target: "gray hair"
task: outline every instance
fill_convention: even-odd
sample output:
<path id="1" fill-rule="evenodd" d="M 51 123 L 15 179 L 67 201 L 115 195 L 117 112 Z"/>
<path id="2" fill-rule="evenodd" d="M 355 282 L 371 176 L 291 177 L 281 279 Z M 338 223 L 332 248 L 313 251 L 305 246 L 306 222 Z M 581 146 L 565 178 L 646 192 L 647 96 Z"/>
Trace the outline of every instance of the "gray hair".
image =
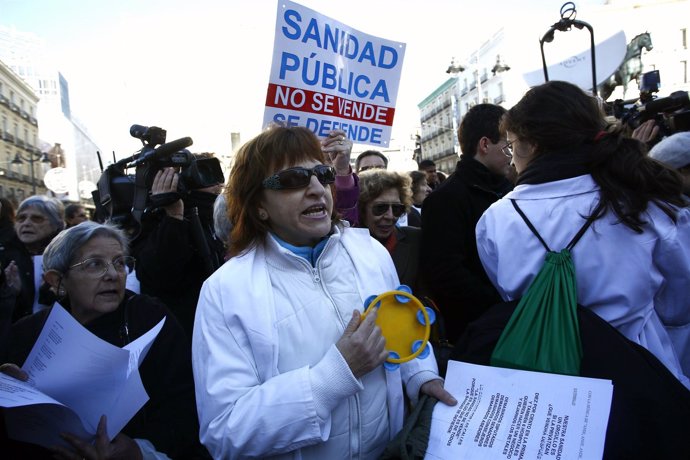
<path id="1" fill-rule="evenodd" d="M 214 233 L 225 245 L 229 245 L 229 238 L 233 226 L 229 219 L 225 194 L 218 195 L 214 203 L 213 212 L 213 217 Z"/>
<path id="2" fill-rule="evenodd" d="M 29 208 L 35 209 L 46 215 L 51 225 L 56 233 L 62 230 L 65 226 L 64 219 L 64 206 L 58 199 L 42 195 L 34 195 L 22 201 L 17 208 L 16 213 L 17 215 Z"/>
<path id="3" fill-rule="evenodd" d="M 108 223 L 102 224 L 90 221 L 86 221 L 62 231 L 51 241 L 44 251 L 42 261 L 43 271 L 54 270 L 64 274 L 69 268 L 72 263 L 75 256 L 82 246 L 95 237 L 105 237 L 117 240 L 120 244 L 126 256 L 129 251 L 129 241 L 124 232 L 124 231 Z"/>

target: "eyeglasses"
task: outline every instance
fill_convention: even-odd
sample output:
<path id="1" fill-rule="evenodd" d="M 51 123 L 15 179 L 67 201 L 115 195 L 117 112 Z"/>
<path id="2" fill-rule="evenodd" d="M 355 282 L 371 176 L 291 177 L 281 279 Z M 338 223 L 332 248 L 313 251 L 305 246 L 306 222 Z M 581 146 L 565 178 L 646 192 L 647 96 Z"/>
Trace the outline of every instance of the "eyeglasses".
<path id="1" fill-rule="evenodd" d="M 310 169 L 302 167 L 296 167 L 283 170 L 263 180 L 262 183 L 263 188 L 275 190 L 304 188 L 309 185 L 312 175 L 316 176 L 317 180 L 323 185 L 331 184 L 335 182 L 336 171 L 334 167 L 326 165 L 318 165 Z"/>
<path id="2" fill-rule="evenodd" d="M 129 275 L 133 270 L 135 265 L 135 258 L 131 256 L 119 256 L 109 262 L 105 259 L 98 257 L 86 259 L 69 267 L 71 269 L 79 267 L 82 272 L 90 277 L 99 278 L 106 274 L 111 264 L 118 274 L 125 274 Z"/>
<path id="3" fill-rule="evenodd" d="M 28 220 L 35 224 L 40 224 L 44 223 L 47 219 L 45 216 L 39 215 L 34 214 L 28 215 L 21 213 L 16 216 L 15 221 L 18 223 L 22 223 Z"/>
<path id="4" fill-rule="evenodd" d="M 373 169 L 385 169 L 385 166 L 379 165 L 370 165 L 368 166 L 364 166 L 359 169 L 359 172 L 361 172 Z"/>
<path id="5" fill-rule="evenodd" d="M 405 211 L 405 205 L 398 203 L 377 203 L 372 205 L 372 214 L 377 217 L 384 214 L 391 208 L 394 217 L 399 218 Z"/>
<path id="6" fill-rule="evenodd" d="M 506 145 L 505 146 L 501 148 L 501 150 L 503 154 L 509 157 L 513 157 L 513 144 L 515 141 L 515 139 L 511 141 L 507 141 Z"/>

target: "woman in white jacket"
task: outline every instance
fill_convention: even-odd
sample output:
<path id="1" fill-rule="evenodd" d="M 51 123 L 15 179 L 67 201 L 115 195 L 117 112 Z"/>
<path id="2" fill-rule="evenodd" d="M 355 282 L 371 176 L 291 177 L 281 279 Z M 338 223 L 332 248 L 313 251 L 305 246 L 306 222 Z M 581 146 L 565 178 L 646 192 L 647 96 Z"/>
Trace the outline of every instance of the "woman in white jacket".
<path id="1" fill-rule="evenodd" d="M 478 252 L 488 275 L 506 301 L 523 295 L 544 262 L 545 249 L 510 203 L 514 199 L 552 251 L 561 251 L 591 216 L 594 220 L 572 251 L 576 274 L 579 303 L 593 310 L 631 340 L 649 349 L 682 382 L 688 387 L 690 348 L 690 212 L 682 196 L 682 182 L 676 172 L 647 157 L 643 143 L 618 133 L 606 131 L 606 123 L 597 100 L 570 83 L 553 81 L 531 89 L 506 115 L 502 124 L 507 133 L 506 153 L 510 154 L 519 176 L 515 189 L 488 209 L 476 226 Z"/>
<path id="2" fill-rule="evenodd" d="M 245 144 L 237 153 L 226 191 L 230 221 L 234 223 L 231 235 L 230 258 L 203 286 L 196 314 L 193 341 L 193 360 L 201 440 L 215 458 L 275 457 L 298 459 L 377 458 L 402 425 L 403 385 L 413 403 L 421 391 L 453 405 L 456 401 L 444 390 L 433 358 L 406 363 L 397 371 L 387 371 L 381 366 L 387 356 L 384 339 L 371 314 L 361 321 L 359 310 L 368 296 L 396 288 L 398 284 L 395 268 L 385 248 L 370 238 L 367 229 L 351 229 L 336 219 L 333 208 L 335 169 L 325 164 L 324 153 L 352 147 L 341 135 L 330 136 L 322 143 L 305 127 L 273 127 Z"/>

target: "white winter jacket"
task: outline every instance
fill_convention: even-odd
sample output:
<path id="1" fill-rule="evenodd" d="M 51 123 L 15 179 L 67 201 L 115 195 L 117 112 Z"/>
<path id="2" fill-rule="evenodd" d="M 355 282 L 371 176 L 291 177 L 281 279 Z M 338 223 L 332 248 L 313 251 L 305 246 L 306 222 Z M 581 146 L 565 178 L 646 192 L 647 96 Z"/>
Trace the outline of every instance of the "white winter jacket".
<path id="1" fill-rule="evenodd" d="M 402 428 L 403 406 L 402 382 L 406 387 L 408 395 L 414 402 L 423 383 L 438 377 L 434 357 L 410 361 L 393 373 L 379 368 L 356 380 L 335 345 L 356 308 L 362 311 L 364 298 L 398 287 L 398 279 L 391 259 L 384 247 L 370 237 L 367 229 L 335 228 L 314 268 L 302 258 L 281 247 L 271 237 L 245 254 L 231 259 L 204 283 L 197 308 L 193 340 L 193 362 L 201 441 L 215 458 L 269 457 L 297 459 L 308 458 L 377 458 L 386 443 Z"/>
<path id="2" fill-rule="evenodd" d="M 647 348 L 687 386 L 690 366 L 685 367 L 685 376 L 678 358 L 690 365 L 690 340 L 690 208 L 680 209 L 676 224 L 655 205 L 651 204 L 643 217 L 648 223 L 640 235 L 618 221 L 612 211 L 595 221 L 571 251 L 576 272 L 579 304 L 590 308 L 610 323 L 629 339 Z M 544 262 L 545 250 L 515 210 L 509 200 L 514 198 L 552 251 L 559 251 L 567 245 L 585 221 L 583 217 L 591 214 L 599 199 L 599 187 L 589 174 L 573 178 L 541 184 L 520 185 L 488 209 L 476 226 L 478 253 L 489 277 L 505 300 L 511 300 L 522 296 Z"/>

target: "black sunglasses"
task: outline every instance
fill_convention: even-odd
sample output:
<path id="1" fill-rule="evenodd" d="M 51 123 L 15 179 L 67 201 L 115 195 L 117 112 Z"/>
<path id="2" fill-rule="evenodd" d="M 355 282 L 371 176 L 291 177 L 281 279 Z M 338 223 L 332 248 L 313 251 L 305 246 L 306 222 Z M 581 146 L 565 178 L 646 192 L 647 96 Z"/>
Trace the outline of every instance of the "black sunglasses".
<path id="1" fill-rule="evenodd" d="M 310 169 L 302 167 L 296 167 L 283 170 L 263 180 L 262 183 L 263 188 L 275 190 L 304 188 L 308 186 L 312 175 L 316 176 L 317 180 L 323 185 L 331 184 L 335 182 L 336 173 L 334 167 L 326 165 L 318 165 Z"/>
<path id="2" fill-rule="evenodd" d="M 398 203 L 378 203 L 373 205 L 372 206 L 372 214 L 377 217 L 384 214 L 391 208 L 394 217 L 399 218 L 405 211 L 405 205 Z"/>

